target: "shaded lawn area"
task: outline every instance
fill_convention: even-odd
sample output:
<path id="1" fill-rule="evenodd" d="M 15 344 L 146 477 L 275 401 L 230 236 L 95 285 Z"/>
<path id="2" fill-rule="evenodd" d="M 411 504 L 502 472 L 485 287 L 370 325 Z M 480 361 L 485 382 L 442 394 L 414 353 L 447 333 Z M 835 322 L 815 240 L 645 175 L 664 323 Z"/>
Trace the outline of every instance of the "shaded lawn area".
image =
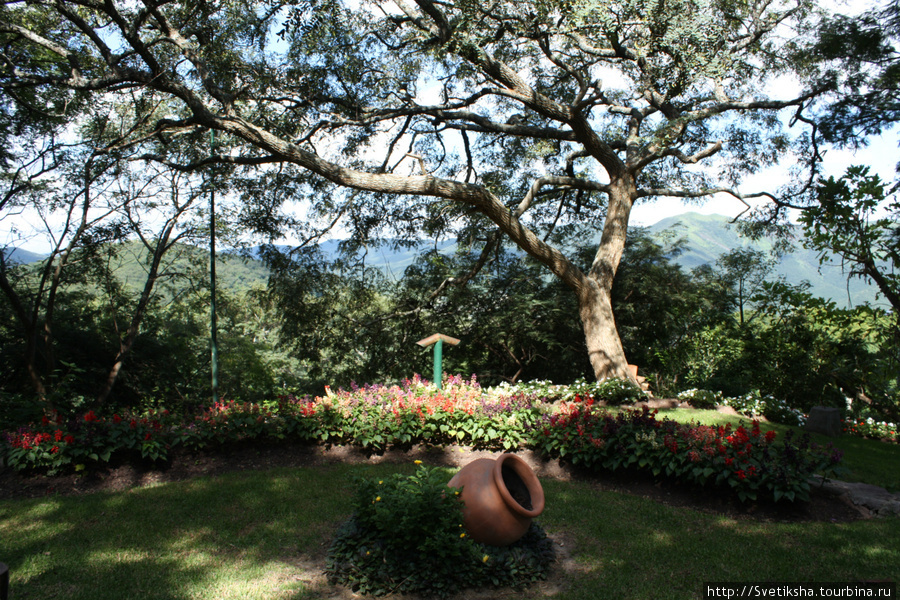
<path id="1" fill-rule="evenodd" d="M 11 566 L 11 600 L 26 598 L 100 599 L 299 599 L 351 597 L 343 590 L 328 586 L 321 575 L 326 549 L 338 525 L 347 518 L 355 477 L 385 477 L 394 472 L 412 473 L 413 464 L 340 464 L 320 467 L 239 472 L 118 492 L 0 502 L 0 560 Z M 900 580 L 900 518 L 836 522 L 779 523 L 725 516 L 663 505 L 638 496 L 603 490 L 589 480 L 560 481 L 544 478 L 547 508 L 540 521 L 549 534 L 565 544 L 550 585 L 533 587 L 523 592 L 496 591 L 497 598 L 544 598 L 549 590 L 554 598 L 703 598 L 703 582 L 795 581 L 812 582 Z"/>

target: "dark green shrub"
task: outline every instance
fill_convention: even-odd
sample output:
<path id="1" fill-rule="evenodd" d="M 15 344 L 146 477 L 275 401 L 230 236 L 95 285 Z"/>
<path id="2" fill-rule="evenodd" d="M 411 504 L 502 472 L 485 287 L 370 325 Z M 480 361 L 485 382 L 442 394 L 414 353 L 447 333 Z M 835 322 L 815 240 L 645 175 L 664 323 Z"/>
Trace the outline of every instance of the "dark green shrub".
<path id="1" fill-rule="evenodd" d="M 353 502 L 354 516 L 339 529 L 326 558 L 326 572 L 331 582 L 350 587 L 354 592 L 379 596 L 391 593 L 417 593 L 429 596 L 446 597 L 466 588 L 488 586 L 522 586 L 545 577 L 553 557 L 552 545 L 542 530 L 535 524 L 517 544 L 501 548 L 486 546 L 470 539 L 462 526 L 462 503 L 456 489 L 447 487 L 448 476 L 442 470 L 420 466 L 412 476 L 398 475 L 381 480 L 360 481 Z"/>
<path id="2" fill-rule="evenodd" d="M 646 399 L 646 394 L 636 384 L 629 380 L 624 380 L 615 378 L 611 378 L 603 381 L 597 384 L 593 395 L 596 400 L 603 401 L 608 405 L 616 405 L 630 404 Z"/>
<path id="3" fill-rule="evenodd" d="M 709 390 L 699 389 L 691 389 L 678 394 L 678 399 L 683 402 L 688 402 L 693 408 L 700 409 L 713 409 L 722 402 L 722 397 L 721 393 L 713 392 Z"/>

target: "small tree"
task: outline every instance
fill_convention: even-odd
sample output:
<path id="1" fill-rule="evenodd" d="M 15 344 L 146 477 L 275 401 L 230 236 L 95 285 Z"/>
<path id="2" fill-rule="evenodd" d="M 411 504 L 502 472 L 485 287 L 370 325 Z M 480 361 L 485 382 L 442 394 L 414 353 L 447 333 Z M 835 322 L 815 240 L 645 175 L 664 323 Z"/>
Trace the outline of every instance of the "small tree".
<path id="1" fill-rule="evenodd" d="M 877 174 L 870 174 L 868 167 L 852 166 L 840 180 L 833 177 L 822 180 L 818 188 L 818 203 L 806 209 L 799 217 L 806 235 L 805 244 L 820 253 L 820 263 L 831 260 L 830 255 L 837 255 L 848 268 L 850 275 L 867 279 L 875 283 L 881 294 L 891 305 L 895 314 L 900 314 L 900 200 L 888 190 L 886 185 Z"/>

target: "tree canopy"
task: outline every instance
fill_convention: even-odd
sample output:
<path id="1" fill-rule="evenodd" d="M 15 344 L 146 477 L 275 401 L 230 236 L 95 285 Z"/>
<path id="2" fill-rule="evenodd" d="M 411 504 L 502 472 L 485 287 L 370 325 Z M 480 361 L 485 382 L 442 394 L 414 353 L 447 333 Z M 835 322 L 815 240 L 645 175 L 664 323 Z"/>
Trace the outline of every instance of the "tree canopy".
<path id="1" fill-rule="evenodd" d="M 315 0 L 224 2 L 83 0 L 5 3 L 0 11 L 0 83 L 10 107 L 57 116 L 74 128 L 85 124 L 70 107 L 109 102 L 110 134 L 95 149 L 192 171 L 218 164 L 229 167 L 229 182 L 242 197 L 244 222 L 272 236 L 284 233 L 279 226 L 298 226 L 307 238 L 340 221 L 362 241 L 387 232 L 405 237 L 453 235 L 482 252 L 463 277 L 446 279 L 445 286 L 466 281 L 505 238 L 545 266 L 574 292 L 595 376 L 630 376 L 609 300 L 633 204 L 662 196 L 701 198 L 723 191 L 741 199 L 774 196 L 770 190 L 740 191 L 741 177 L 777 160 L 792 148 L 778 116 L 789 109 L 800 126 L 813 126 L 802 111 L 825 87 L 784 94 L 773 78 L 792 72 L 804 33 L 815 23 L 817 7 L 813 0 L 672 0 L 601 0 L 437 3 L 430 0 L 382 2 Z M 568 254 L 573 240 L 595 243 L 591 264 L 582 270 Z M 305 219 L 292 218 L 281 211 L 284 201 L 309 200 Z M 217 152 L 207 150 L 207 130 L 225 133 Z"/>

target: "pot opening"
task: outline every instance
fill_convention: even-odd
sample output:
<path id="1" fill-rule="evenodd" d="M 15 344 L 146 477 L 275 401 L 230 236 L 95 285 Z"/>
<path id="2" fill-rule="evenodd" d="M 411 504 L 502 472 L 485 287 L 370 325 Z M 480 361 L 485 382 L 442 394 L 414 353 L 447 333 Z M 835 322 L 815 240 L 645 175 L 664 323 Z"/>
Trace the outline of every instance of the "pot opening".
<path id="1" fill-rule="evenodd" d="M 503 482 L 511 496 L 521 507 L 528 511 L 533 510 L 531 495 L 526 484 L 519 474 L 513 468 L 503 464 L 501 467 L 501 474 Z"/>

